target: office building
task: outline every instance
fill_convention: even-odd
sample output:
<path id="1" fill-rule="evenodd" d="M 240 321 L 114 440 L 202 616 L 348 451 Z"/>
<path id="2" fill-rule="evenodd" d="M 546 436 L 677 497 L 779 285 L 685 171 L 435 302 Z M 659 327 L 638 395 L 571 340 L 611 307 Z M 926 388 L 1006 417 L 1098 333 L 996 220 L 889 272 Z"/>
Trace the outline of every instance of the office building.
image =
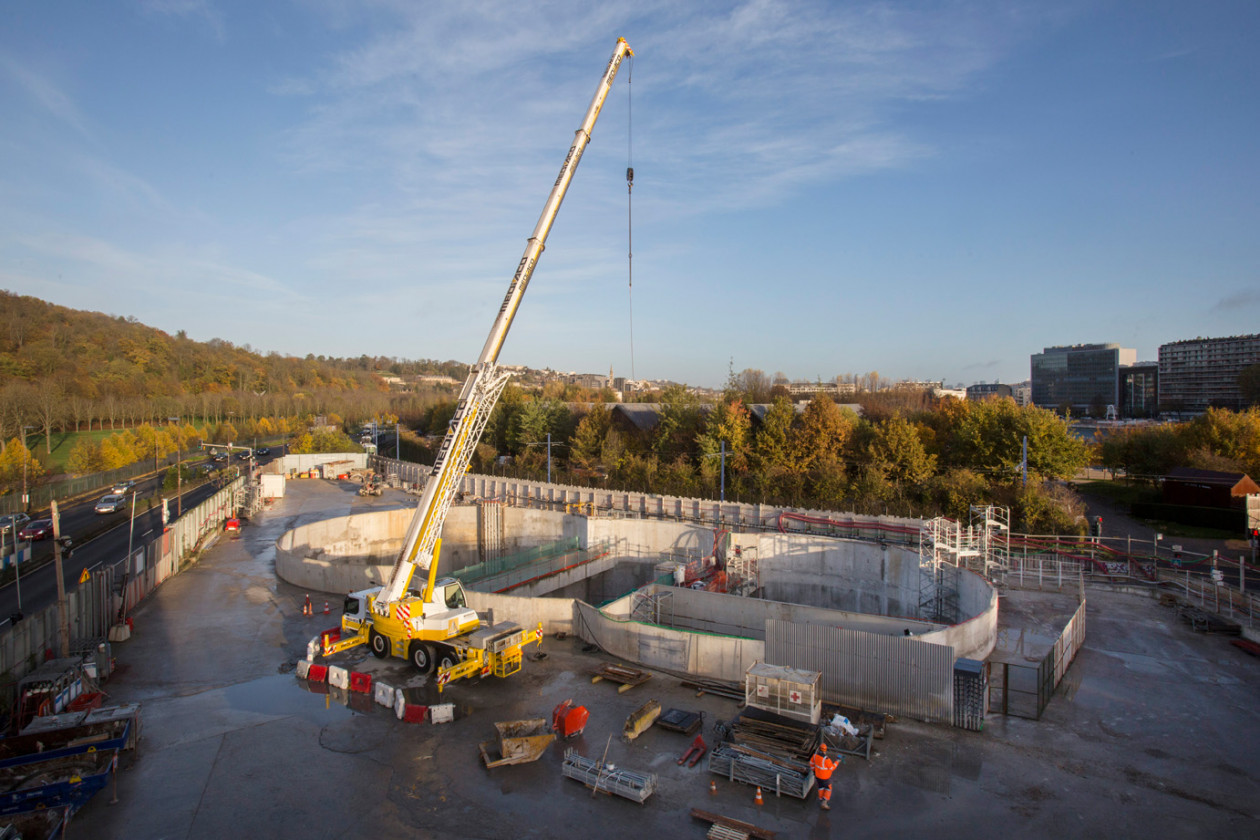
<path id="1" fill-rule="evenodd" d="M 1105 415 L 1108 406 L 1117 406 L 1120 402 L 1119 388 L 1121 367 L 1134 364 L 1137 360 L 1136 350 L 1122 347 L 1115 343 L 1046 347 L 1042 353 L 1031 355 L 1031 373 L 1032 401 L 1037 406 L 1056 410 L 1068 406 L 1074 414 L 1093 413 L 1100 417 Z"/>
<path id="2" fill-rule="evenodd" d="M 1153 361 L 1136 363 L 1122 368 L 1120 372 L 1120 402 L 1118 408 L 1120 417 L 1127 419 L 1153 417 L 1157 415 L 1159 403 L 1158 377 L 1158 363 Z"/>

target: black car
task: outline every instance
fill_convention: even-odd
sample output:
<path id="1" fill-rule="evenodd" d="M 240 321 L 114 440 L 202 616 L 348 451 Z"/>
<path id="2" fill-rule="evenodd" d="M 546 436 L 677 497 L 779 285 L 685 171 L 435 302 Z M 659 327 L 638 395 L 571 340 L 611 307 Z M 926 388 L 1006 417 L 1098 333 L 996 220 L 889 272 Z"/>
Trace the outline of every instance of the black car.
<path id="1" fill-rule="evenodd" d="M 228 455 L 221 453 L 217 453 L 213 455 L 211 460 L 216 463 L 222 463 L 228 461 Z"/>
<path id="2" fill-rule="evenodd" d="M 256 450 L 257 456 L 261 457 L 270 455 L 270 447 L 261 447 Z"/>

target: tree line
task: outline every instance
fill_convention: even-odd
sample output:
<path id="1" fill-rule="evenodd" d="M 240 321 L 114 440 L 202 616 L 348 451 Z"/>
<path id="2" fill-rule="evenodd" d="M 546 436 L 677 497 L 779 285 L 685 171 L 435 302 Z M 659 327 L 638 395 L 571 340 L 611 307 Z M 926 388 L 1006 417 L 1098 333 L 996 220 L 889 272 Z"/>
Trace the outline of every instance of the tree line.
<path id="1" fill-rule="evenodd" d="M 929 399 L 921 392 L 860 392 L 861 416 L 820 393 L 802 406 L 780 394 L 767 404 L 753 404 L 734 377 L 718 402 L 706 404 L 681 385 L 659 392 L 651 428 L 639 428 L 620 417 L 627 412 L 604 402 L 576 404 L 509 386 L 494 410 L 474 460 L 474 468 L 540 479 L 547 473 L 549 434 L 552 480 L 684 496 L 694 496 L 832 510 L 925 517 L 944 515 L 967 521 L 971 504 L 1008 505 L 1022 529 L 1032 532 L 1079 533 L 1085 531 L 1084 505 L 1064 483 L 1090 461 L 1090 445 L 1071 434 L 1065 421 L 1045 409 L 1018 406 L 1011 398 L 971 402 Z M 430 409 L 421 426 L 434 436 L 444 433 L 454 406 L 445 402 Z"/>

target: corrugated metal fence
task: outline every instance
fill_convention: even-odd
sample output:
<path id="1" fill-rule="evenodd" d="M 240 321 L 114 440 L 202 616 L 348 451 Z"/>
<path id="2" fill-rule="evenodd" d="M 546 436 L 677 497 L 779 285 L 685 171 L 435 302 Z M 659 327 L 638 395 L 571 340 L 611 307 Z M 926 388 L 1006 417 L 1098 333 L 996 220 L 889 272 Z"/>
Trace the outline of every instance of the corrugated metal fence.
<path id="1" fill-rule="evenodd" d="M 887 636 L 834 627 L 770 620 L 766 624 L 766 661 L 794 668 L 822 672 L 822 694 L 830 702 L 933 722 L 951 724 L 953 720 L 953 684 L 954 652 L 952 647 L 924 642 L 910 637 Z"/>
<path id="2" fill-rule="evenodd" d="M 67 606 L 72 652 L 91 650 L 107 636 L 109 627 L 114 623 L 123 597 L 129 610 L 169 578 L 178 573 L 185 561 L 192 556 L 203 537 L 219 528 L 233 510 L 236 493 L 244 486 L 245 479 L 239 478 L 196 507 L 188 510 L 152 541 L 136 545 L 127 559 L 103 561 L 90 569 L 90 579 L 67 590 Z M 47 651 L 58 651 L 58 611 L 55 604 L 27 616 L 17 626 L 7 627 L 0 636 L 0 672 L 14 683 L 45 660 Z"/>

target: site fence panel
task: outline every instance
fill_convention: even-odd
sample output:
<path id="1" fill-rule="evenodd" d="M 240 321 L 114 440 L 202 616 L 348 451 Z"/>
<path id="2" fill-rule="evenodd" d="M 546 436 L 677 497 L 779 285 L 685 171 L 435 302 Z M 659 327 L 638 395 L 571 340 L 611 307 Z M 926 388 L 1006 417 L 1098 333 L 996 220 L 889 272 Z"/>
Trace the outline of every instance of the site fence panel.
<path id="1" fill-rule="evenodd" d="M 901 715 L 929 722 L 953 723 L 953 704 L 954 652 L 952 647 L 925 642 L 908 637 L 888 636 L 841 628 L 770 620 L 766 622 L 766 660 L 772 664 L 821 672 L 821 688 L 828 701 L 872 711 Z"/>
<path id="2" fill-rule="evenodd" d="M 119 614 L 120 604 L 129 610 L 154 591 L 162 582 L 178 572 L 183 562 L 193 554 L 203 537 L 219 528 L 233 510 L 237 491 L 244 486 L 244 478 L 239 478 L 170 524 L 166 532 L 133 546 L 130 554 L 114 560 L 106 560 L 89 569 L 89 580 L 71 587 L 67 593 L 67 614 L 72 648 L 78 648 L 76 640 L 104 639 Z M 8 622 L 0 633 L 0 671 L 10 687 L 59 649 L 58 607 L 54 605 L 26 616 L 15 625 Z M 0 694 L 0 703 L 12 699 Z"/>

